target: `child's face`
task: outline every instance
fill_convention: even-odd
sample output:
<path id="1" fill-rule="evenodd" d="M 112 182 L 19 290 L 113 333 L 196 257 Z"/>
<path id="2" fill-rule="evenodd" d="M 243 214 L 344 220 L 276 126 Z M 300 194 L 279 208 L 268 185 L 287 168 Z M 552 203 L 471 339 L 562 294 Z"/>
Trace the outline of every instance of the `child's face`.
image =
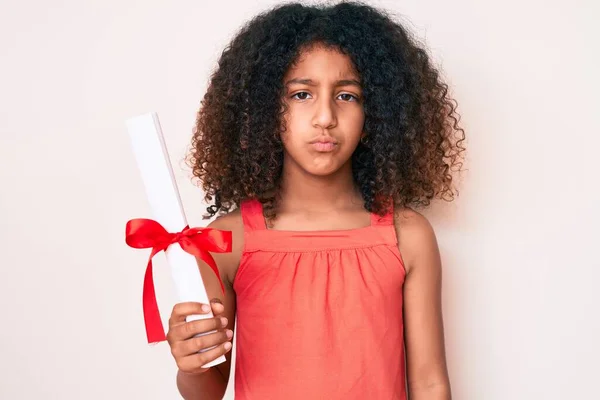
<path id="1" fill-rule="evenodd" d="M 319 46 L 302 54 L 298 63 L 289 70 L 284 77 L 286 88 L 285 101 L 289 109 L 285 116 L 287 130 L 282 135 L 286 168 L 294 166 L 314 175 L 325 176 L 337 171 L 344 165 L 348 166 L 352 155 L 358 144 L 363 131 L 364 119 L 362 92 L 359 83 L 360 79 L 348 57 L 334 50 L 329 50 Z"/>

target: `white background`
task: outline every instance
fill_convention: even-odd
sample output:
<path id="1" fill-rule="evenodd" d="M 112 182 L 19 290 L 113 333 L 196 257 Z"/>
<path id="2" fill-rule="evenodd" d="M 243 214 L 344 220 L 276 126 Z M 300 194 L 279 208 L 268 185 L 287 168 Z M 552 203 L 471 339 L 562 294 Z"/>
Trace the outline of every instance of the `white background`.
<path id="1" fill-rule="evenodd" d="M 202 196 L 182 161 L 187 150 L 195 114 L 220 51 L 245 20 L 275 1 L 148 1 L 121 0 L 5 1 L 0 2 L 0 316 L 0 399 L 176 399 L 175 366 L 166 343 L 153 347 L 146 344 L 141 308 L 141 290 L 147 252 L 128 248 L 124 242 L 124 223 L 131 218 L 148 216 L 150 212 L 126 135 L 125 118 L 155 110 L 161 119 L 190 224 L 204 226 Z M 593 1 L 472 0 L 436 1 L 404 0 L 371 3 L 404 14 L 409 27 L 426 40 L 457 98 L 467 134 L 469 157 L 457 202 L 437 205 L 425 212 L 436 229 L 444 263 L 444 305 L 448 361 L 455 400 L 588 399 L 597 397 L 600 352 L 598 228 L 600 224 L 599 133 L 599 5 Z M 157 290 L 164 320 L 176 300 L 162 257 L 156 267 Z"/>

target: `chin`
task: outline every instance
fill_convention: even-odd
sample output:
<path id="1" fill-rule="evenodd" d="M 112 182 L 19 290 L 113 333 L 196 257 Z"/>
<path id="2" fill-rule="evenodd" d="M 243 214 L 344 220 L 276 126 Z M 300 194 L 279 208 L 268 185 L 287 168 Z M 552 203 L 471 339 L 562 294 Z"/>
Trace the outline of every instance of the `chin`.
<path id="1" fill-rule="evenodd" d="M 323 177 L 331 175 L 335 173 L 340 170 L 341 166 L 342 165 L 331 164 L 327 165 L 311 166 L 304 168 L 306 172 L 312 175 L 317 176 Z"/>
<path id="2" fill-rule="evenodd" d="M 319 177 L 327 177 L 332 175 L 337 171 L 335 170 L 309 170 L 307 171 L 310 175 L 314 176 Z"/>
<path id="3" fill-rule="evenodd" d="M 334 174 L 338 172 L 346 166 L 350 160 L 342 156 L 344 155 L 328 153 L 315 155 L 316 154 L 302 154 L 297 157 L 285 152 L 284 157 L 284 163 L 288 164 L 288 168 L 300 170 L 309 175 L 319 177 L 326 177 Z"/>

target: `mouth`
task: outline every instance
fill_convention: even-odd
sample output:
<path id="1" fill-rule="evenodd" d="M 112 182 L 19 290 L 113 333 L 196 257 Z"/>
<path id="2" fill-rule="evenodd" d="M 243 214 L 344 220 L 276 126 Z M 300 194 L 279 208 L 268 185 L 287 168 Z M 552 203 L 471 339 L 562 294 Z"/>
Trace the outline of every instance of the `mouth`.
<path id="1" fill-rule="evenodd" d="M 336 140 L 330 137 L 321 137 L 319 138 L 314 140 L 310 142 L 310 144 L 313 148 L 315 150 L 318 152 L 332 152 L 337 147 L 338 143 Z"/>
<path id="2" fill-rule="evenodd" d="M 324 152 L 322 153 L 331 152 L 337 147 L 337 143 L 331 142 L 315 142 L 311 144 L 314 149 L 318 152 Z"/>

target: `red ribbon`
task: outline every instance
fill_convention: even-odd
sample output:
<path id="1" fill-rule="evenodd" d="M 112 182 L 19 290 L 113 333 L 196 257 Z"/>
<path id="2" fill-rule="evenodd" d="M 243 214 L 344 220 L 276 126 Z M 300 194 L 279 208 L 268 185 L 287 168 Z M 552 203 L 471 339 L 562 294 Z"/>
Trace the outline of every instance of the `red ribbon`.
<path id="1" fill-rule="evenodd" d="M 181 232 L 173 233 L 167 232 L 165 228 L 156 221 L 149 219 L 131 219 L 126 226 L 126 244 L 133 248 L 152 248 L 145 274 L 143 290 L 143 308 L 146 331 L 149 343 L 154 343 L 166 340 L 165 334 L 156 300 L 152 271 L 152 258 L 159 252 L 167 249 L 171 244 L 178 243 L 183 250 L 199 258 L 208 264 L 217 276 L 223 292 L 224 288 L 217 266 L 210 252 L 221 253 L 231 252 L 232 242 L 232 235 L 230 231 L 222 231 L 209 228 L 190 228 L 186 226 Z"/>

